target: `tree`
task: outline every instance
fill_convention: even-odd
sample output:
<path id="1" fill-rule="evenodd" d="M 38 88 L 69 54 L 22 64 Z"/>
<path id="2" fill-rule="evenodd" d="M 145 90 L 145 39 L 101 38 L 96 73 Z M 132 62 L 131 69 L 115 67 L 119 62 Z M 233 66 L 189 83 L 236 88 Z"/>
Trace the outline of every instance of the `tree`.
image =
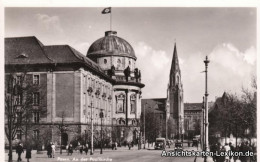
<path id="1" fill-rule="evenodd" d="M 209 113 L 209 132 L 213 135 L 219 133 L 223 136 L 224 134 L 225 138 L 228 134 L 235 134 L 237 142 L 237 137 L 245 137 L 250 140 L 254 136 L 256 136 L 256 93 L 257 87 L 255 78 L 253 76 L 252 85 L 252 90 L 242 88 L 242 95 L 240 96 L 233 94 L 224 93 L 222 97 L 216 100 L 214 109 Z M 249 135 L 245 134 L 245 130 L 250 130 Z"/>
<path id="2" fill-rule="evenodd" d="M 12 161 L 12 141 L 14 140 L 18 130 L 22 130 L 25 129 L 25 144 L 27 144 L 27 136 L 29 127 L 31 126 L 32 114 L 35 111 L 34 104 L 36 100 L 39 101 L 40 97 L 36 99 L 34 93 L 39 91 L 39 85 L 33 84 L 32 80 L 27 73 L 28 69 L 25 67 L 21 68 L 19 73 L 16 73 L 17 69 L 8 69 L 11 73 L 6 74 L 5 83 L 5 132 L 9 145 L 9 156 L 8 161 Z M 38 111 L 46 112 L 45 110 L 41 109 Z"/>

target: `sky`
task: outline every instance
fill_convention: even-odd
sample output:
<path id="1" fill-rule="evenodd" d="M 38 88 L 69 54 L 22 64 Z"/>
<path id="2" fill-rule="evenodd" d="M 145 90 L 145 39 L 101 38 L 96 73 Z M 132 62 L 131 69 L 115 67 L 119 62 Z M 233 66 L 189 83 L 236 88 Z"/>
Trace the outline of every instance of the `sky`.
<path id="1" fill-rule="evenodd" d="M 252 76 L 256 76 L 256 8 L 251 8 L 221 7 L 217 8 L 209 7 L 131 7 L 112 7 L 112 14 L 101 14 L 102 8 L 61 8 L 37 8 L 5 8 L 5 37 L 35 36 L 45 45 L 49 45 L 68 44 L 85 55 L 90 45 L 96 40 L 104 36 L 104 32 L 110 30 L 110 15 L 112 18 L 112 30 L 117 31 L 117 35 L 130 43 L 134 49 L 137 57 L 137 67 L 141 70 L 142 76 L 142 81 L 145 85 L 142 91 L 142 98 L 165 98 L 166 94 L 174 45 L 176 42 L 181 72 L 181 78 L 184 90 L 184 102 L 202 102 L 202 98 L 205 91 L 205 73 L 200 73 L 206 69 L 203 61 L 207 55 L 210 61 L 208 71 L 208 85 L 209 101 L 214 101 L 216 97 L 222 96 L 223 91 L 240 94 L 242 87 L 250 88 Z"/>

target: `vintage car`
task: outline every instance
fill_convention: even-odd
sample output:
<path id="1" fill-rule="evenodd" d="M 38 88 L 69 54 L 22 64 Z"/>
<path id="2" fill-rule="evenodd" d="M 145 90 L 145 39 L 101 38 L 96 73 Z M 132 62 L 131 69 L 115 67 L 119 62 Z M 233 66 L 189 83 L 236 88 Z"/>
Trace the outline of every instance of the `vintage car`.
<path id="1" fill-rule="evenodd" d="M 166 142 L 165 138 L 156 138 L 155 145 L 154 149 L 155 148 L 156 149 L 165 149 L 166 143 Z"/>
<path id="2" fill-rule="evenodd" d="M 183 150 L 183 143 L 181 142 L 177 142 L 179 141 L 175 142 L 175 151 L 179 151 Z"/>

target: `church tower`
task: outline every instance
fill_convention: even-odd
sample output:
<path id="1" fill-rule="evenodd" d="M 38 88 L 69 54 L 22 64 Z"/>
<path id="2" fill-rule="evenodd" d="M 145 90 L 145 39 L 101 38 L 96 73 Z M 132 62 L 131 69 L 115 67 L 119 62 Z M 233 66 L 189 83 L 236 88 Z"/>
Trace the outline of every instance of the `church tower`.
<path id="1" fill-rule="evenodd" d="M 169 106 L 169 110 L 167 111 L 171 114 L 167 116 L 169 116 L 173 118 L 175 122 L 176 131 L 175 134 L 179 139 L 180 137 L 180 135 L 184 134 L 184 113 L 183 94 L 183 87 L 181 79 L 181 71 L 179 66 L 179 62 L 177 52 L 176 44 L 175 42 L 174 48 L 172 62 L 170 71 L 168 87 L 167 92 L 167 101 Z"/>

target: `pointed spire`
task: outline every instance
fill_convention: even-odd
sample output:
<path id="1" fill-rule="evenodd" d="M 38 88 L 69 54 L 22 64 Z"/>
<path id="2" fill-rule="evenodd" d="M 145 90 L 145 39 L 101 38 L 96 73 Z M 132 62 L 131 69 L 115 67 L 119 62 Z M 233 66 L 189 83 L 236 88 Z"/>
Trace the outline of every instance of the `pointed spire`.
<path id="1" fill-rule="evenodd" d="M 171 67 L 170 72 L 170 85 L 171 87 L 175 85 L 175 79 L 176 81 L 175 77 L 176 77 L 175 75 L 177 72 L 180 73 L 180 71 L 178 57 L 177 52 L 176 41 L 174 44 L 174 49 L 173 54 Z"/>
<path id="2" fill-rule="evenodd" d="M 179 64 L 177 52 L 176 42 L 175 41 L 174 48 L 173 55 L 171 67 L 171 73 L 176 71 L 177 70 L 176 67 L 178 66 L 179 68 Z"/>

